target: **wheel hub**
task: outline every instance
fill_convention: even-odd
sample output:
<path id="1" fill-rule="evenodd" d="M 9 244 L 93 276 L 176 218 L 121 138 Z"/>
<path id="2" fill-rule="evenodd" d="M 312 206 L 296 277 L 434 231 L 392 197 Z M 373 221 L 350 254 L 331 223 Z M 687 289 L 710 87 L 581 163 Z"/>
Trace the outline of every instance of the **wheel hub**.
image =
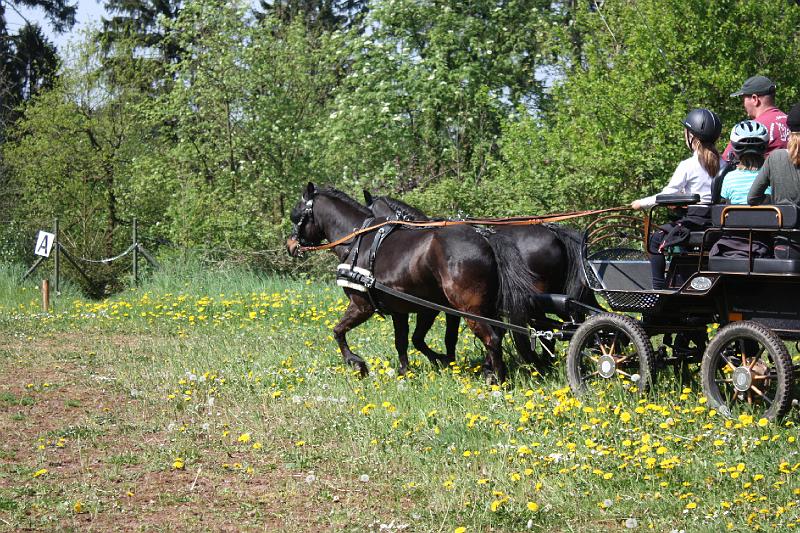
<path id="1" fill-rule="evenodd" d="M 616 373 L 616 360 L 610 355 L 604 355 L 599 358 L 598 363 L 598 372 L 602 377 L 607 379 L 613 377 Z"/>
<path id="2" fill-rule="evenodd" d="M 734 370 L 732 378 L 734 387 L 737 391 L 742 392 L 748 391 L 750 389 L 753 379 L 750 369 L 744 366 L 740 366 Z"/>

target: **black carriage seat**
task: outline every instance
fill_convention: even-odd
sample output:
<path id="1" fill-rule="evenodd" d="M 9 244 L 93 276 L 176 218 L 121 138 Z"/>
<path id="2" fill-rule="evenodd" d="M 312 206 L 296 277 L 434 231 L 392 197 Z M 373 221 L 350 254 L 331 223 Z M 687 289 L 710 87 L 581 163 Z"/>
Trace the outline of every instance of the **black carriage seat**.
<path id="1" fill-rule="evenodd" d="M 604 289 L 617 291 L 653 291 L 652 274 L 649 261 L 644 260 L 590 259 L 588 262 L 597 278 L 602 284 Z"/>
<path id="2" fill-rule="evenodd" d="M 772 205 L 752 206 L 730 205 L 713 205 L 712 210 L 712 223 L 715 228 L 748 229 L 774 229 L 778 235 L 781 230 L 793 230 L 800 229 L 800 218 L 797 205 Z M 800 259 L 779 259 L 771 258 L 754 258 L 752 272 L 768 274 L 800 274 Z M 750 272 L 750 259 L 713 256 L 709 258 L 708 270 L 723 272 Z"/>
<path id="3" fill-rule="evenodd" d="M 692 217 L 696 219 L 709 219 L 711 216 L 711 205 L 700 204 L 700 198 L 699 194 L 672 194 L 666 195 L 662 194 L 656 196 L 656 204 L 660 206 L 679 207 L 686 207 L 686 217 Z M 691 231 L 688 239 L 681 243 L 682 247 L 686 249 L 697 251 L 704 242 L 705 231 Z M 708 241 L 705 241 L 706 249 L 710 247 Z"/>

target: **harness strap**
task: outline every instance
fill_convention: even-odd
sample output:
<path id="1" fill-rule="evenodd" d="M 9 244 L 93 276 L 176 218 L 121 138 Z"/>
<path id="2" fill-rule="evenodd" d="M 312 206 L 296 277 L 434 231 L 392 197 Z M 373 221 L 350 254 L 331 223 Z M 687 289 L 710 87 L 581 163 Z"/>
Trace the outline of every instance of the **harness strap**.
<path id="1" fill-rule="evenodd" d="M 360 229 L 332 242 L 315 246 L 301 246 L 299 251 L 315 251 L 329 249 L 349 241 L 362 234 L 390 225 L 400 225 L 409 227 L 430 228 L 463 225 L 473 225 L 478 224 L 483 225 L 502 226 L 506 225 L 513 226 L 537 225 L 549 222 L 557 222 L 597 214 L 630 210 L 628 206 L 594 210 L 590 210 L 539 216 L 540 217 L 518 217 L 502 219 L 473 219 L 434 221 L 412 222 L 400 220 L 387 220 L 371 226 Z"/>

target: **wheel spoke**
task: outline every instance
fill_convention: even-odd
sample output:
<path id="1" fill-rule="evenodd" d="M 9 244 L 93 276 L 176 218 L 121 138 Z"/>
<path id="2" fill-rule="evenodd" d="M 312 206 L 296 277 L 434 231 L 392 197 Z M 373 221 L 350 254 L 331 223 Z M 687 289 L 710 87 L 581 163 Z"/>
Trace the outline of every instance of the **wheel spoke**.
<path id="1" fill-rule="evenodd" d="M 739 337 L 738 341 L 739 349 L 741 357 L 741 362 L 742 366 L 747 366 L 747 362 L 745 346 L 745 339 Z"/>
<path id="2" fill-rule="evenodd" d="M 756 375 L 752 377 L 753 382 L 754 381 L 763 381 L 773 379 L 777 379 L 777 373 L 769 373 L 771 374 Z"/>
<path id="3" fill-rule="evenodd" d="M 770 405 L 772 405 L 773 401 L 764 394 L 759 388 L 754 385 L 751 385 L 751 390 L 754 391 Z"/>
<path id="4" fill-rule="evenodd" d="M 729 378 L 725 378 L 727 379 L 715 379 L 715 382 L 719 384 L 720 383 L 729 383 L 729 384 L 733 383 L 733 380 Z"/>
<path id="5" fill-rule="evenodd" d="M 615 330 L 614 334 L 610 348 L 608 354 L 613 356 L 615 352 L 616 345 L 618 337 L 619 332 Z"/>
<path id="6" fill-rule="evenodd" d="M 731 371 L 735 371 L 736 367 L 724 353 L 720 352 L 720 355 L 724 360 L 729 367 L 730 367 Z"/>

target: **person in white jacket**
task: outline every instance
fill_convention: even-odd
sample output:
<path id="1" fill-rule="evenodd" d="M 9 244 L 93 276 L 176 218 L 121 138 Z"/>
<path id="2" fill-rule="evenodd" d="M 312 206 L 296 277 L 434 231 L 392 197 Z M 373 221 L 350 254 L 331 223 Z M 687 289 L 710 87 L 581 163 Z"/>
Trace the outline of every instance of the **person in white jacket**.
<path id="1" fill-rule="evenodd" d="M 684 160 L 678 165 L 669 182 L 659 193 L 633 201 L 630 206 L 636 209 L 645 209 L 654 206 L 656 196 L 663 194 L 699 194 L 701 204 L 711 204 L 713 176 L 717 174 L 720 164 L 720 156 L 716 146 L 722 130 L 722 124 L 717 114 L 707 109 L 700 108 L 691 110 L 682 123 L 684 127 L 684 138 L 686 145 L 693 153 L 691 157 Z M 665 233 L 661 230 L 654 232 L 650 241 L 649 250 L 654 290 L 658 290 L 666 288 L 664 276 L 666 261 L 660 246 Z"/>

